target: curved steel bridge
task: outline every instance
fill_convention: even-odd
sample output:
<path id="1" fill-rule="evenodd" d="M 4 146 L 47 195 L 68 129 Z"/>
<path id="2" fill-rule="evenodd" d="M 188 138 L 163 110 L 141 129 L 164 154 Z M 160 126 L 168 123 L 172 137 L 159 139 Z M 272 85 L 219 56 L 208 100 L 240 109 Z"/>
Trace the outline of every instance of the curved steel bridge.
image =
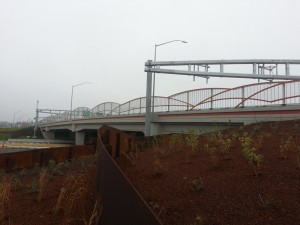
<path id="1" fill-rule="evenodd" d="M 154 98 L 153 106 L 154 112 L 166 112 L 187 111 L 211 109 L 220 109 L 237 108 L 279 105 L 293 105 L 300 104 L 300 80 L 298 81 L 262 82 L 231 88 L 207 88 L 190 90 L 174 94 L 168 97 L 156 96 Z M 81 119 L 105 117 L 124 115 L 145 114 L 146 110 L 146 97 L 140 97 L 121 104 L 113 102 L 105 102 L 96 106 L 91 109 L 86 107 L 80 107 L 75 109 L 71 112 L 67 110 L 40 110 L 40 112 L 46 112 L 51 114 L 50 116 L 46 117 L 39 121 L 39 125 L 53 123 L 61 121 L 67 121 L 71 119 Z"/>

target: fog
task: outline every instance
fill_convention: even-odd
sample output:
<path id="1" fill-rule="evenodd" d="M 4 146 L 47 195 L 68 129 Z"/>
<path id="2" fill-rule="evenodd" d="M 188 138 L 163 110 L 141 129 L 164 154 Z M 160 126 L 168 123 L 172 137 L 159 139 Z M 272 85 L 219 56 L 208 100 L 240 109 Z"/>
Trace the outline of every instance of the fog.
<path id="1" fill-rule="evenodd" d="M 37 100 L 41 109 L 70 109 L 72 85 L 88 82 L 92 83 L 74 87 L 73 108 L 82 106 L 91 108 L 103 102 L 110 101 L 121 103 L 146 95 L 146 74 L 143 67 L 147 60 L 154 60 L 154 45 L 176 39 L 184 40 L 189 43 L 174 42 L 157 48 L 157 61 L 221 59 L 300 59 L 300 1 L 296 0 L 187 0 L 134 0 L 128 1 L 112 0 L 0 0 L 0 75 L 1 79 L 0 98 L 0 121 L 12 121 L 14 117 L 16 121 L 30 120 L 34 119 Z M 155 95 L 166 96 L 189 89 L 205 87 L 233 87 L 243 84 L 257 82 L 254 80 L 211 78 L 207 84 L 205 79 L 197 78 L 195 82 L 191 77 L 157 74 Z"/>

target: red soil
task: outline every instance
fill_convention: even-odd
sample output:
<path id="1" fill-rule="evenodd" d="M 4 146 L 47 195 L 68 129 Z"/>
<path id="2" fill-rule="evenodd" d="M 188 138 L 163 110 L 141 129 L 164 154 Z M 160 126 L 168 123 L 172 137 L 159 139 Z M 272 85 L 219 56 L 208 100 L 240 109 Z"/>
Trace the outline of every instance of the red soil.
<path id="1" fill-rule="evenodd" d="M 300 154 L 300 141 L 299 137 L 300 121 L 287 121 L 285 122 L 270 122 L 229 129 L 223 132 L 223 137 L 228 136 L 232 141 L 227 158 L 220 151 L 220 145 L 216 142 L 210 146 L 216 148 L 216 154 L 210 154 L 204 150 L 204 146 L 208 141 L 209 135 L 201 135 L 196 152 L 190 159 L 186 160 L 186 156 L 189 151 L 186 145 L 178 146 L 171 150 L 167 141 L 158 148 L 143 148 L 136 154 L 130 155 L 129 153 L 116 160 L 137 189 L 165 225 L 169 224 L 184 225 L 197 224 L 222 225 L 226 224 L 231 225 L 264 225 L 268 224 L 277 225 L 300 225 L 300 171 L 297 158 Z M 259 175 L 255 175 L 253 169 L 242 154 L 242 147 L 239 139 L 246 131 L 252 138 L 257 148 L 257 154 L 263 155 Z M 286 147 L 286 155 L 280 153 L 281 140 L 288 140 L 289 137 L 293 137 L 294 144 Z M 257 144 L 262 137 L 262 145 Z"/>
<path id="2" fill-rule="evenodd" d="M 42 188 L 42 193 L 41 200 L 39 200 L 39 181 L 41 168 L 37 167 L 35 168 L 9 172 L 1 174 L 0 179 L 1 183 L 0 194 L 0 224 L 17 225 L 45 225 L 70 224 L 75 225 L 83 224 L 90 219 L 97 198 L 96 189 L 96 168 L 95 157 L 91 156 L 81 160 L 76 160 L 72 162 L 68 162 L 57 164 L 53 163 L 47 167 L 46 180 L 44 188 Z M 5 183 L 11 182 L 11 188 L 7 198 L 1 198 L 1 194 Z M 66 194 L 58 208 L 55 210 L 61 190 L 63 187 L 67 190 Z M 3 211 L 1 211 L 1 205 L 4 200 L 5 204 Z M 66 183 L 66 179 L 69 180 L 68 186 Z"/>
<path id="3" fill-rule="evenodd" d="M 185 144 L 171 148 L 166 140 L 159 148 L 144 148 L 136 154 L 129 160 L 124 154 L 116 160 L 140 193 L 165 225 L 169 224 L 188 225 L 197 224 L 222 225 L 226 224 L 231 225 L 251 224 L 262 225 L 270 224 L 275 225 L 300 225 L 300 171 L 298 161 L 300 141 L 299 137 L 300 121 L 254 124 L 249 126 L 227 130 L 221 133 L 232 140 L 227 158 L 222 155 L 218 141 L 209 144 L 211 148 L 215 147 L 216 153 L 210 154 L 204 150 L 204 145 L 208 142 L 210 135 L 201 135 L 197 149 L 193 156 L 186 158 L 189 151 Z M 29 225 L 86 224 L 90 218 L 97 198 L 96 189 L 96 168 L 95 157 L 85 158 L 85 159 L 57 165 L 48 165 L 47 170 L 48 177 L 41 201 L 37 201 L 39 194 L 35 192 L 36 188 L 32 183 L 40 179 L 40 168 L 27 169 L 0 174 L 0 181 L 7 179 L 12 181 L 11 190 L 6 200 L 0 224 L 19 225 Z M 256 145 L 258 153 L 263 156 L 259 175 L 255 176 L 254 171 L 242 154 L 242 148 L 239 139 L 245 131 L 258 143 L 262 136 L 262 145 Z M 69 179 L 69 193 L 57 211 L 55 210 L 62 187 L 67 187 L 66 178 Z M 287 147 L 287 154 L 280 154 L 281 139 L 287 140 L 292 136 L 295 143 Z M 0 186 L 0 194 L 3 189 L 3 182 Z M 0 216 L 2 207 L 0 200 Z M 139 163 L 133 165 L 133 161 Z"/>

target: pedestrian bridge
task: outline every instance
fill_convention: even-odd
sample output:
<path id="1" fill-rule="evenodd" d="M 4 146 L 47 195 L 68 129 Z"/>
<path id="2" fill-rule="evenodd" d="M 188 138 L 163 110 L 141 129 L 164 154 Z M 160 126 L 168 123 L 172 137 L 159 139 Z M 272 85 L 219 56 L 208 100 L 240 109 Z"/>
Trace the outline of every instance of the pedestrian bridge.
<path id="1" fill-rule="evenodd" d="M 189 128 L 193 128 L 201 132 L 242 124 L 246 124 L 264 121 L 274 121 L 283 120 L 300 119 L 300 81 L 296 80 L 292 81 L 263 82 L 231 88 L 207 88 L 190 90 L 174 94 L 170 96 L 154 96 L 151 108 L 151 135 L 176 132 L 181 132 Z M 106 102 L 100 104 L 92 108 L 80 107 L 71 111 L 65 110 L 48 110 L 38 109 L 38 113 L 48 113 L 51 115 L 43 118 L 39 122 L 39 126 L 44 132 L 45 136 L 51 139 L 75 139 L 77 144 L 83 144 L 86 139 L 95 135 L 95 131 L 105 124 L 129 132 L 145 132 L 146 97 L 140 97 L 124 103 Z"/>

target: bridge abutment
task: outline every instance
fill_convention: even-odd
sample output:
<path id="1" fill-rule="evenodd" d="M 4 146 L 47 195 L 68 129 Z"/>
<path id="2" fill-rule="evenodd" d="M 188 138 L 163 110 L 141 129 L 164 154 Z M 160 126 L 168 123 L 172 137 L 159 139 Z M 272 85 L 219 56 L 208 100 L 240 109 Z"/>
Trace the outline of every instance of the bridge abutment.
<path id="1" fill-rule="evenodd" d="M 75 131 L 75 145 L 84 145 L 85 141 L 85 132 L 81 132 L 77 131 L 76 133 Z"/>

